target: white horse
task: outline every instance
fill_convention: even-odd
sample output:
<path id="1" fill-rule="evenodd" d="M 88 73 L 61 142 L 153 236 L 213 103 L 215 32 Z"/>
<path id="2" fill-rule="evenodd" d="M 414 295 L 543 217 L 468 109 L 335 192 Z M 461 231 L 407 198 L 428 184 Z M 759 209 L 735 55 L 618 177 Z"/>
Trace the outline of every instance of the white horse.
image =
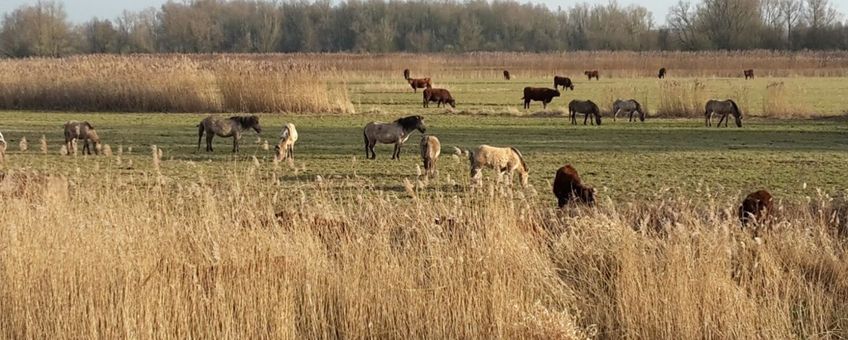
<path id="1" fill-rule="evenodd" d="M 295 143 L 298 139 L 298 133 L 296 129 L 294 124 L 288 123 L 284 125 L 280 134 L 280 139 L 275 147 L 276 153 L 275 160 L 280 161 L 285 160 L 289 158 L 293 159 L 294 155 L 294 147 Z"/>
<path id="2" fill-rule="evenodd" d="M 487 167 L 496 170 L 500 176 L 507 175 L 510 186 L 513 178 L 513 173 L 517 171 L 519 174 L 521 185 L 526 186 L 528 182 L 529 174 L 529 170 L 520 151 L 513 147 L 494 147 L 487 145 L 481 145 L 473 150 L 468 150 L 471 170 L 471 179 L 480 184 L 482 181 L 482 168 Z"/>
<path id="3" fill-rule="evenodd" d="M 633 99 L 624 100 L 618 99 L 613 102 L 612 108 L 614 120 L 616 122 L 617 115 L 621 112 L 629 114 L 629 121 L 632 122 L 633 118 L 634 112 L 639 114 L 639 120 L 644 122 L 646 114 L 642 109 L 641 105 L 637 101 Z"/>
<path id="4" fill-rule="evenodd" d="M 402 144 L 408 139 L 411 133 L 416 129 L 422 133 L 426 132 L 426 127 L 424 123 L 424 117 L 417 115 L 398 119 L 391 123 L 375 122 L 368 123 L 364 128 L 363 133 L 365 145 L 366 158 L 375 159 L 376 155 L 374 151 L 374 146 L 378 143 L 395 145 L 392 159 L 399 159 Z"/>

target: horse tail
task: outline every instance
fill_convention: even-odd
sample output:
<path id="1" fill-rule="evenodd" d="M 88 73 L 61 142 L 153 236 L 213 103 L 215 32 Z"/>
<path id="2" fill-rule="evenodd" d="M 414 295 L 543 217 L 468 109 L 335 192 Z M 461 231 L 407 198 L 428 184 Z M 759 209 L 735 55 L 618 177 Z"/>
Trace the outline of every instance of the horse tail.
<path id="1" fill-rule="evenodd" d="M 529 172 L 529 169 L 520 151 L 513 147 L 510 147 L 511 150 L 518 156 L 520 161 L 525 172 Z"/>

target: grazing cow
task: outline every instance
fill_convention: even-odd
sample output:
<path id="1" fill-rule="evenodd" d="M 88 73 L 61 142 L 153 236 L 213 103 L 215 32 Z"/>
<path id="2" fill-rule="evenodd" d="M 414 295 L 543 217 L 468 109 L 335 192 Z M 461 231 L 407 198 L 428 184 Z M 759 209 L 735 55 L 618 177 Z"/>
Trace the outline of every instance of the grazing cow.
<path id="1" fill-rule="evenodd" d="M 0 135 L 0 163 L 1 163 L 5 160 L 5 156 L 6 150 L 8 145 L 3 136 L 1 132 Z"/>
<path id="2" fill-rule="evenodd" d="M 583 185 L 577 172 L 570 164 L 562 167 L 556 172 L 553 184 L 553 192 L 558 201 L 558 207 L 561 208 L 569 203 L 573 201 L 578 201 L 590 205 L 594 205 L 594 195 L 595 191 L 593 188 Z"/>
<path id="3" fill-rule="evenodd" d="M 596 120 L 592 121 L 592 125 L 593 124 L 601 125 L 601 120 L 600 109 L 595 103 L 590 100 L 583 101 L 579 100 L 572 100 L 569 104 L 569 112 L 571 119 L 572 124 L 577 124 L 576 118 L 576 114 L 580 113 L 585 115 L 584 120 L 584 124 L 585 126 L 590 115 L 594 115 Z"/>
<path id="4" fill-rule="evenodd" d="M 441 147 L 439 139 L 435 136 L 423 135 L 420 142 L 420 151 L 426 175 L 431 177 L 435 175 L 437 170 L 436 169 L 437 161 L 441 151 Z"/>
<path id="5" fill-rule="evenodd" d="M 524 97 L 521 99 L 524 100 L 524 108 L 529 109 L 531 101 L 543 101 L 543 108 L 546 108 L 546 105 L 551 102 L 554 97 L 560 97 L 560 92 L 555 89 L 544 88 L 524 87 Z"/>
<path id="6" fill-rule="evenodd" d="M 407 81 L 416 93 L 418 88 L 432 88 L 431 79 L 429 78 L 422 78 L 418 79 L 412 78 L 407 79 Z"/>
<path id="7" fill-rule="evenodd" d="M 410 78 L 410 70 L 408 69 L 404 69 L 403 74 L 403 76 L 405 80 L 409 80 Z"/>
<path id="8" fill-rule="evenodd" d="M 566 77 L 559 76 L 555 76 L 554 79 L 554 89 L 559 89 L 559 86 L 563 86 L 563 90 L 569 89 L 573 91 L 574 90 L 574 86 L 570 78 Z"/>
<path id="9" fill-rule="evenodd" d="M 280 138 L 275 148 L 276 153 L 275 158 L 276 161 L 281 161 L 285 160 L 289 158 L 293 159 L 294 147 L 295 144 L 298 139 L 298 133 L 294 124 L 290 123 L 286 123 L 283 127 L 280 134 Z"/>
<path id="10" fill-rule="evenodd" d="M 91 149 L 88 142 L 92 142 L 95 154 L 99 154 L 100 148 L 101 148 L 100 139 L 96 131 L 92 125 L 85 121 L 69 121 L 64 124 L 64 134 L 66 147 L 71 155 L 71 150 L 75 150 L 75 144 L 77 140 L 81 140 L 83 143 L 83 153 L 91 155 Z"/>
<path id="11" fill-rule="evenodd" d="M 661 69 L 660 67 L 658 74 L 658 78 L 661 79 L 665 78 L 666 74 L 666 68 L 662 67 Z"/>
<path id="12" fill-rule="evenodd" d="M 727 114 L 733 114 L 735 118 L 736 124 L 738 127 L 742 127 L 742 112 L 734 101 L 729 99 L 723 101 L 711 100 L 708 101 L 705 106 L 705 126 L 711 126 L 711 118 L 714 113 L 721 115 L 721 117 L 717 125 L 718 128 L 722 121 L 725 120 L 725 126 L 727 126 L 729 119 Z"/>
<path id="13" fill-rule="evenodd" d="M 448 90 L 444 89 L 428 88 L 423 91 L 423 107 L 425 108 L 429 107 L 429 102 L 437 102 L 437 108 L 443 104 L 447 105 L 448 104 L 453 108 L 455 108 L 455 101 Z"/>
<path id="14" fill-rule="evenodd" d="M 199 151 L 202 138 L 205 132 L 206 136 L 206 152 L 213 152 L 212 142 L 215 135 L 222 137 L 233 137 L 233 152 L 239 152 L 239 142 L 242 132 L 249 129 L 253 129 L 257 133 L 261 133 L 261 127 L 259 121 L 259 117 L 252 115 L 250 116 L 234 116 L 224 119 L 213 116 L 209 116 L 203 119 L 196 127 L 198 127 L 198 142 L 197 151 Z"/>
<path id="15" fill-rule="evenodd" d="M 748 69 L 743 71 L 745 79 L 753 79 L 754 77 L 754 70 L 752 69 Z"/>
<path id="16" fill-rule="evenodd" d="M 522 186 L 526 186 L 529 178 L 529 170 L 520 152 L 515 147 L 494 147 L 487 145 L 480 145 L 476 149 L 468 151 L 471 168 L 471 179 L 481 185 L 482 179 L 482 168 L 487 167 L 498 171 L 500 176 L 507 175 L 509 184 L 512 185 L 513 173 L 518 171 L 520 180 Z"/>
<path id="17" fill-rule="evenodd" d="M 422 133 L 426 132 L 426 127 L 424 123 L 424 117 L 417 115 L 400 118 L 391 123 L 375 122 L 368 123 L 364 128 L 363 133 L 365 145 L 366 158 L 375 159 L 377 154 L 374 151 L 374 147 L 377 143 L 388 144 L 395 144 L 392 159 L 399 159 L 402 144 L 409 138 L 411 132 L 417 129 Z"/>
<path id="18" fill-rule="evenodd" d="M 594 70 L 590 71 L 586 70 L 588 71 L 584 71 L 584 73 L 588 78 L 588 80 L 592 80 L 590 79 L 594 78 L 597 80 L 599 80 L 599 72 L 598 70 Z"/>
<path id="19" fill-rule="evenodd" d="M 773 209 L 773 199 L 771 194 L 765 190 L 760 190 L 747 195 L 739 208 L 739 217 L 743 227 L 748 225 L 749 223 L 758 224 L 767 222 Z"/>
<path id="20" fill-rule="evenodd" d="M 621 112 L 628 113 L 630 122 L 634 121 L 633 118 L 634 112 L 639 114 L 639 120 L 644 122 L 646 114 L 643 110 L 641 106 L 636 100 L 632 99 L 624 100 L 618 99 L 614 101 L 612 106 L 612 110 L 615 122 L 617 118 L 617 115 Z"/>
<path id="21" fill-rule="evenodd" d="M 511 80 L 511 78 L 510 74 L 508 70 L 503 70 L 503 76 L 505 80 Z"/>

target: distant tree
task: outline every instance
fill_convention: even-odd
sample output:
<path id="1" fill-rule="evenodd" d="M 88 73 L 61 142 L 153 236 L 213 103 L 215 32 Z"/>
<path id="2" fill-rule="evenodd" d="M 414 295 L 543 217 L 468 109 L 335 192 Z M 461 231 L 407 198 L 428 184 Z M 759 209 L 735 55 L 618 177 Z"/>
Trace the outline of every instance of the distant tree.
<path id="1" fill-rule="evenodd" d="M 66 14 L 62 5 L 56 2 L 40 0 L 34 4 L 22 6 L 3 16 L 2 25 L 0 29 L 0 50 L 3 54 L 14 57 L 41 56 L 60 56 L 71 52 L 72 40 L 73 36 L 70 25 L 67 21 Z"/>
<path id="2" fill-rule="evenodd" d="M 82 38 L 83 45 L 79 48 L 81 53 L 115 53 L 120 52 L 119 45 L 119 33 L 110 20 L 100 20 L 95 18 L 90 21 L 82 25 L 80 31 Z"/>

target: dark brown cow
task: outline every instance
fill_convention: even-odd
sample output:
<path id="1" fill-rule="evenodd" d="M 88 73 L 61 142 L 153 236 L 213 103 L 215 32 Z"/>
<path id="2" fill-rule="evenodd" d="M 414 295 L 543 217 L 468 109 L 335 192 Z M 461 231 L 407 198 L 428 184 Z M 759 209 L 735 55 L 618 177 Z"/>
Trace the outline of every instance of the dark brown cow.
<path id="1" fill-rule="evenodd" d="M 503 76 L 505 80 L 510 80 L 511 78 L 510 74 L 508 70 L 503 70 Z"/>
<path id="2" fill-rule="evenodd" d="M 569 203 L 573 201 L 581 202 L 590 205 L 594 205 L 594 189 L 583 184 L 576 170 L 569 164 L 558 169 L 555 176 L 553 184 L 553 192 L 558 201 L 558 207 L 561 208 Z"/>
<path id="3" fill-rule="evenodd" d="M 413 78 L 406 79 L 416 93 L 418 88 L 432 88 L 431 79 L 429 78 L 421 78 L 417 79 Z"/>
<path id="4" fill-rule="evenodd" d="M 455 101 L 452 97 L 449 91 L 445 89 L 432 88 L 428 88 L 423 91 L 423 105 L 425 108 L 429 107 L 429 102 L 437 102 L 437 108 L 443 104 L 448 104 L 453 108 L 455 108 Z"/>
<path id="5" fill-rule="evenodd" d="M 555 76 L 554 79 L 554 89 L 560 89 L 557 87 L 562 86 L 564 90 L 569 89 L 574 90 L 574 86 L 570 78 L 566 77 L 559 76 Z"/>
<path id="6" fill-rule="evenodd" d="M 410 70 L 408 69 L 404 69 L 403 73 L 404 79 L 409 80 L 410 78 Z"/>
<path id="7" fill-rule="evenodd" d="M 594 78 L 597 80 L 599 80 L 599 72 L 598 70 L 594 70 L 590 71 L 586 70 L 588 71 L 584 71 L 584 73 L 588 78 L 588 80 L 592 80 L 590 79 Z"/>
<path id="8" fill-rule="evenodd" d="M 546 105 L 551 102 L 554 97 L 560 97 L 560 92 L 555 89 L 544 88 L 524 87 L 524 97 L 522 98 L 524 101 L 524 108 L 529 109 L 531 101 L 543 101 L 543 108 L 546 108 Z"/>
<path id="9" fill-rule="evenodd" d="M 753 79 L 754 77 L 754 70 L 752 69 L 748 69 L 743 71 L 745 79 Z"/>
<path id="10" fill-rule="evenodd" d="M 666 68 L 662 67 L 661 69 L 660 67 L 658 74 L 658 78 L 661 79 L 665 78 L 666 72 Z"/>
<path id="11" fill-rule="evenodd" d="M 773 199 L 771 194 L 766 190 L 759 190 L 748 195 L 743 201 L 739 209 L 739 217 L 743 227 L 751 223 L 756 225 L 767 221 L 773 208 Z"/>

